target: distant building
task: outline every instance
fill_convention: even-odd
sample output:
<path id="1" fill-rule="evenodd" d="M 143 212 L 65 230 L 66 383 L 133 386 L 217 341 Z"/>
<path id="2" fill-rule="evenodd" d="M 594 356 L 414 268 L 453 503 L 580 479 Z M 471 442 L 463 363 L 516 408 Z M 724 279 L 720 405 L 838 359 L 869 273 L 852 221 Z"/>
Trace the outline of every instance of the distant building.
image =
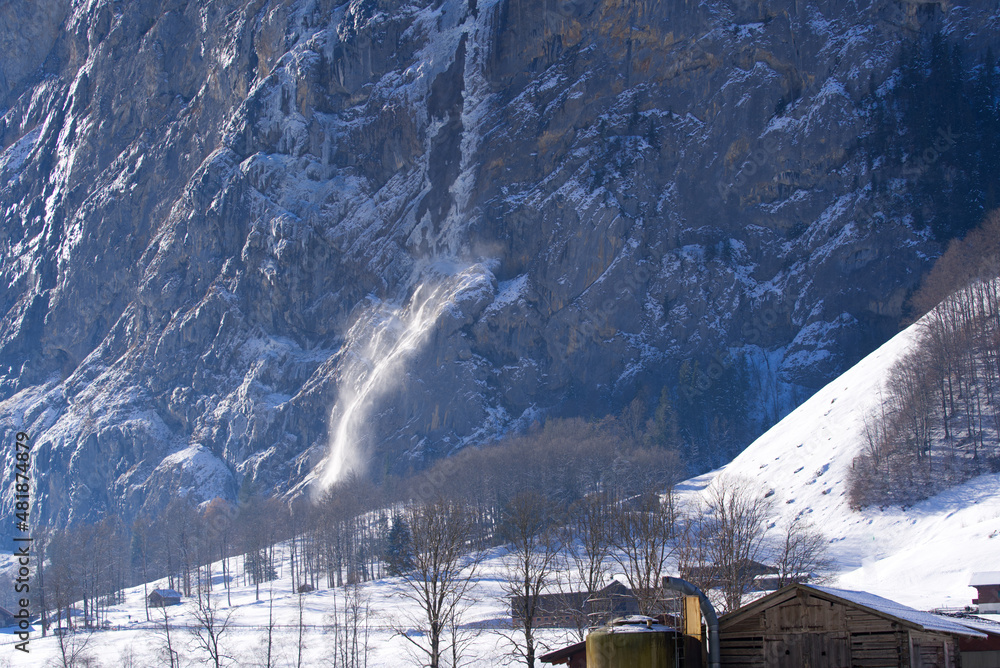
<path id="1" fill-rule="evenodd" d="M 163 607 L 175 605 L 179 605 L 181 601 L 181 594 L 171 589 L 155 589 L 148 595 L 147 600 L 150 607 Z"/>
<path id="2" fill-rule="evenodd" d="M 985 634 L 986 638 L 959 638 L 959 644 L 962 668 L 995 668 L 1000 667 L 1000 623 L 991 621 L 968 614 L 962 614 L 954 618 L 960 623 Z"/>
<path id="3" fill-rule="evenodd" d="M 16 619 L 13 613 L 6 609 L 0 606 L 0 628 L 3 628 L 13 626 L 16 624 Z"/>
<path id="4" fill-rule="evenodd" d="M 776 589 L 777 576 L 779 572 L 777 568 L 752 560 L 744 560 L 737 568 L 738 576 L 741 580 L 750 582 L 752 591 L 766 591 Z M 680 569 L 680 577 L 691 582 L 698 583 L 703 590 L 722 587 L 725 583 L 719 568 L 713 564 L 702 566 L 694 566 Z"/>
<path id="5" fill-rule="evenodd" d="M 978 605 L 980 613 L 1000 613 L 1000 571 L 995 571 L 991 572 L 985 572 L 973 573 L 970 585 L 976 588 L 979 596 L 971 602 Z"/>
<path id="6" fill-rule="evenodd" d="M 614 581 L 591 597 L 585 592 L 572 592 L 544 594 L 539 597 L 535 623 L 538 628 L 578 628 L 603 624 L 615 617 L 638 614 L 638 602 L 630 589 L 618 581 Z M 515 623 L 523 621 L 524 598 L 515 595 L 511 600 L 511 616 Z"/>
<path id="7" fill-rule="evenodd" d="M 959 641 L 966 639 L 987 639 L 987 634 L 962 624 L 958 620 L 912 609 L 887 599 L 867 593 L 801 584 L 791 584 L 722 617 L 719 624 L 722 665 L 738 665 L 742 667 L 777 668 L 811 666 L 869 666 L 911 668 L 957 668 L 964 664 L 960 655 Z"/>

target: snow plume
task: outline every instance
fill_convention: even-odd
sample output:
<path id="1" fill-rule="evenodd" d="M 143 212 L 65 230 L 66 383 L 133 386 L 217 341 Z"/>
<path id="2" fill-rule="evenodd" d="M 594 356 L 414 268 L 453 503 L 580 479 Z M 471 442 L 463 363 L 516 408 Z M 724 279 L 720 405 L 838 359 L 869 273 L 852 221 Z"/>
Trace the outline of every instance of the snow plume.
<path id="1" fill-rule="evenodd" d="M 399 390 L 406 377 L 405 365 L 425 342 L 448 309 L 462 310 L 462 300 L 471 293 L 490 292 L 489 301 L 495 296 L 495 278 L 484 265 L 454 260 L 469 252 L 465 233 L 469 222 L 468 212 L 476 184 L 476 154 L 481 139 L 480 122 L 489 109 L 490 87 L 484 75 L 498 2 L 489 0 L 477 4 L 463 3 L 464 11 L 451 26 L 434 9 L 437 34 L 419 55 L 425 65 L 437 63 L 437 67 L 426 67 L 427 94 L 430 95 L 430 81 L 453 58 L 462 39 L 467 40 L 462 85 L 460 168 L 447 192 L 452 202 L 443 220 L 434 221 L 426 214 L 412 235 L 425 234 L 433 239 L 434 256 L 426 259 L 425 270 L 416 272 L 412 293 L 404 303 L 393 305 L 381 301 L 366 310 L 349 331 L 339 372 L 340 394 L 331 414 L 328 452 L 313 490 L 321 493 L 351 473 L 363 473 L 372 445 L 372 433 L 367 429 L 375 404 L 389 392 Z M 429 144 L 424 167 L 430 175 Z"/>
<path id="2" fill-rule="evenodd" d="M 462 295 L 492 289 L 493 276 L 482 264 L 476 264 L 457 270 L 442 271 L 442 264 L 438 263 L 426 272 L 408 300 L 400 306 L 381 302 L 369 308 L 349 330 L 339 373 L 341 379 L 340 394 L 331 414 L 331 428 L 327 457 L 321 465 L 316 493 L 321 493 L 350 474 L 364 472 L 370 448 L 369 417 L 378 400 L 392 390 L 397 390 L 406 379 L 405 368 L 407 362 L 423 345 L 444 313 L 461 301 Z"/>

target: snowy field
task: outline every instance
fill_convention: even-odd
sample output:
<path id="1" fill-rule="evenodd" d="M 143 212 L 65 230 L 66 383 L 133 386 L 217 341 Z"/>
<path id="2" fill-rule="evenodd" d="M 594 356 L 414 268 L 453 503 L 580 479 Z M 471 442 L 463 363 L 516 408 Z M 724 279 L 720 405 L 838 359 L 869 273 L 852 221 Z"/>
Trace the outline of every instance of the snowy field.
<path id="1" fill-rule="evenodd" d="M 231 629 L 221 637 L 223 648 L 233 658 L 224 665 L 247 667 L 258 665 L 269 619 L 269 585 L 273 585 L 277 653 L 283 662 L 280 666 L 297 666 L 299 595 L 292 592 L 289 563 L 285 557 L 280 562 L 278 580 L 260 587 L 260 600 L 256 600 L 254 587 L 235 582 L 231 592 L 233 611 Z M 405 586 L 396 577 L 366 583 L 359 588 L 369 605 L 369 668 L 422 666 L 411 644 L 400 632 L 407 632 L 419 641 L 414 622 L 420 608 L 404 596 Z M 498 552 L 484 559 L 473 605 L 463 614 L 460 636 L 464 645 L 462 666 L 482 668 L 505 664 L 504 653 L 510 651 L 509 609 L 503 601 L 498 577 L 502 569 Z M 103 667 L 116 668 L 127 665 L 123 657 L 131 650 L 138 668 L 166 665 L 160 649 L 164 643 L 161 614 L 152 608 L 153 621 L 146 622 L 142 586 L 128 589 L 125 603 L 112 608 L 107 618 L 115 629 L 90 633 L 88 651 Z M 332 660 L 335 638 L 329 613 L 344 606 L 344 590 L 323 588 L 301 595 L 304 631 L 302 667 L 340 666 Z M 181 605 L 168 607 L 174 649 L 180 653 L 182 666 L 209 665 L 206 654 L 197 648 L 190 632 L 182 627 L 195 624 L 196 601 L 185 598 Z M 30 640 L 30 656 L 15 650 L 16 637 L 0 634 L 0 666 L 43 666 L 58 658 L 58 643 L 54 637 L 42 639 L 38 627 Z M 540 631 L 541 640 L 554 648 L 578 641 L 566 630 Z M 211 600 L 224 613 L 228 608 L 225 591 L 221 583 L 221 563 L 214 567 L 216 585 Z M 154 584 L 166 588 L 165 579 Z"/>
<path id="2" fill-rule="evenodd" d="M 867 591 L 919 609 L 969 606 L 976 593 L 968 584 L 973 571 L 1000 571 L 1000 475 L 984 475 L 905 510 L 895 508 L 852 511 L 847 504 L 846 475 L 859 448 L 863 416 L 880 400 L 879 387 L 887 369 L 905 352 L 915 337 L 917 325 L 899 334 L 785 418 L 726 467 L 683 483 L 679 489 L 681 503 L 693 503 L 717 475 L 747 476 L 775 492 L 776 523 L 802 513 L 828 536 L 837 572 L 829 585 Z M 419 640 L 413 631 L 419 608 L 403 596 L 404 586 L 398 579 L 385 579 L 364 584 L 360 589 L 370 606 L 368 667 L 422 666 L 404 632 Z M 464 659 L 460 665 L 482 667 L 508 664 L 511 642 L 504 626 L 508 611 L 500 588 L 501 554 L 498 550 L 484 560 L 474 592 L 475 600 L 463 616 Z M 124 630 L 100 631 L 89 636 L 89 653 L 104 666 L 126 666 L 125 655 L 133 653 L 136 667 L 164 665 L 158 653 L 164 639 L 155 622 L 145 621 L 142 586 L 129 590 L 124 604 L 112 608 L 109 623 Z M 257 601 L 254 587 L 237 582 L 232 589 L 233 627 L 222 639 L 232 666 L 256 666 L 268 620 L 270 587 L 263 586 Z M 342 590 L 322 589 L 303 595 L 303 666 L 334 666 L 329 610 L 345 605 Z M 273 591 L 277 651 L 288 666 L 297 665 L 299 596 L 293 593 L 287 558 L 282 560 Z M 44 666 L 57 657 L 57 641 L 33 633 L 30 656 L 14 650 L 12 636 L 0 640 L 0 666 Z M 194 601 L 169 609 L 175 647 L 182 655 L 182 665 L 204 665 L 206 657 L 182 627 L 193 624 Z M 552 649 L 576 641 L 571 631 L 539 631 L 541 642 Z M 228 608 L 219 564 L 214 565 L 215 603 Z"/>

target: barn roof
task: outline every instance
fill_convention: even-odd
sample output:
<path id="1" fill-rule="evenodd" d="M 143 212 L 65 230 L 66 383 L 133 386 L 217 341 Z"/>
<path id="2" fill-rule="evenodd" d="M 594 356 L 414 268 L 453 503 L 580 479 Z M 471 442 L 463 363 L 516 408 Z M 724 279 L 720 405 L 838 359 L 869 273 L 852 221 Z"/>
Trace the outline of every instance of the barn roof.
<path id="1" fill-rule="evenodd" d="M 924 630 L 971 636 L 984 635 L 960 623 L 953 619 L 927 612 L 919 611 L 891 600 L 866 592 L 837 589 L 820 585 L 813 588 L 863 607 L 920 627 Z"/>
<path id="2" fill-rule="evenodd" d="M 970 586 L 1000 585 L 1000 571 L 987 571 L 983 572 L 977 572 L 972 574 Z"/>
<path id="3" fill-rule="evenodd" d="M 569 658 L 578 653 L 586 651 L 586 642 L 579 642 L 572 645 L 548 653 L 538 657 L 541 662 L 548 663 L 554 663 Z"/>
<path id="4" fill-rule="evenodd" d="M 794 583 L 757 600 L 723 617 L 720 621 L 722 625 L 751 612 L 785 600 L 795 591 L 801 591 L 820 598 L 864 609 L 871 613 L 906 625 L 919 630 L 974 637 L 987 637 L 983 633 L 960 623 L 955 619 L 917 610 L 888 599 L 866 592 L 838 589 L 830 587 Z"/>
<path id="5" fill-rule="evenodd" d="M 180 598 L 183 596 L 178 592 L 171 589 L 154 589 L 150 594 L 157 594 L 165 598 Z"/>

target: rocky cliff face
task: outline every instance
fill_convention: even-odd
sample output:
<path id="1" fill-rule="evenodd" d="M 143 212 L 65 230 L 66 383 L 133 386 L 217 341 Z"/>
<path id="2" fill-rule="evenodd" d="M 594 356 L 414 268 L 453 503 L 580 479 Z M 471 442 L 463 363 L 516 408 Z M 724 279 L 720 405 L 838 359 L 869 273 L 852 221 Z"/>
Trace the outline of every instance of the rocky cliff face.
<path id="1" fill-rule="evenodd" d="M 232 497 L 245 478 L 282 492 L 320 471 L 346 393 L 377 366 L 361 344 L 381 331 L 397 342 L 412 319 L 419 287 L 467 276 L 364 405 L 360 428 L 370 471 L 401 471 L 549 413 L 591 415 L 619 409 L 639 391 L 654 398 L 662 385 L 692 405 L 717 392 L 726 372 L 738 365 L 750 394 L 748 420 L 761 423 L 825 381 L 898 325 L 904 299 L 939 248 L 908 216 L 902 167 L 864 150 L 872 100 L 891 86 L 901 47 L 939 30 L 972 53 L 984 52 L 1000 16 L 990 2 L 908 2 L 524 0 L 330 1 L 49 0 L 0 6 L 0 73 L 0 345 L 0 422 L 6 444 L 22 429 L 35 438 L 38 520 L 60 522 L 161 507 L 176 490 Z M 875 177 L 894 185 L 876 192 Z"/>

